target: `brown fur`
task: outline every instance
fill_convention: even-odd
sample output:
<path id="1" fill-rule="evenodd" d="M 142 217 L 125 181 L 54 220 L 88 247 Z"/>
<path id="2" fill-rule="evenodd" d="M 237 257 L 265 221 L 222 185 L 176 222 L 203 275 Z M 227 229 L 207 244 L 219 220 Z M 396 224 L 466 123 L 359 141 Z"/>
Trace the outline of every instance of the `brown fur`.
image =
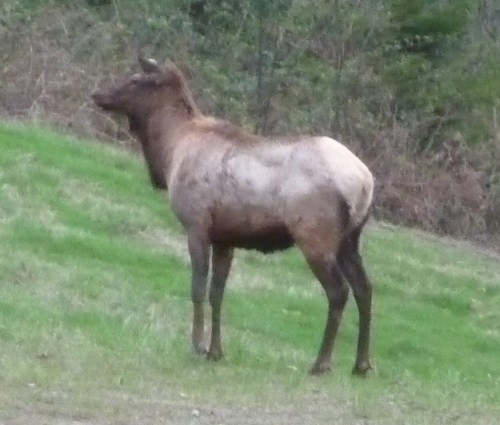
<path id="1" fill-rule="evenodd" d="M 207 117 L 199 117 L 191 123 L 192 127 L 189 129 L 192 131 L 199 131 L 200 133 L 213 134 L 219 138 L 235 144 L 255 144 L 260 142 L 263 139 L 247 133 L 241 128 L 228 121 Z"/>
<path id="2" fill-rule="evenodd" d="M 371 309 L 371 284 L 364 271 L 359 250 L 359 238 L 367 217 L 373 191 L 372 177 L 364 165 L 338 142 L 305 137 L 265 139 L 248 133 L 227 121 L 203 115 L 195 103 L 183 73 L 170 61 L 163 68 L 150 60 L 138 58 L 144 73 L 133 75 L 111 89 L 93 94 L 95 102 L 104 109 L 124 114 L 128 117 L 131 130 L 140 140 L 153 187 L 168 191 L 173 210 L 186 231 L 191 262 L 193 315 L 192 343 L 198 353 L 207 352 L 203 342 L 204 322 L 204 309 L 210 253 L 212 253 L 212 273 L 209 298 L 212 309 L 212 332 L 207 358 L 218 360 L 222 355 L 220 328 L 220 316 L 223 295 L 235 248 L 254 249 L 265 253 L 285 249 L 297 243 L 314 274 L 323 287 L 328 301 L 327 321 L 320 349 L 310 373 L 318 374 L 329 370 L 334 342 L 350 286 L 357 302 L 360 318 L 357 355 L 353 372 L 364 375 L 371 367 L 369 357 L 369 344 Z M 282 184 L 274 183 L 275 179 L 282 179 Z"/>

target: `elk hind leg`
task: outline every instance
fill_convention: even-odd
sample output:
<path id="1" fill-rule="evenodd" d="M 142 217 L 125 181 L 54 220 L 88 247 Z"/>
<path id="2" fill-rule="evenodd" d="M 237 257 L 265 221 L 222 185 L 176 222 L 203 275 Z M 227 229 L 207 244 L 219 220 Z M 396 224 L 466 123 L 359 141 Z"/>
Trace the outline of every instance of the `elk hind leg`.
<path id="1" fill-rule="evenodd" d="M 363 226 L 355 230 L 343 240 L 339 250 L 338 261 L 342 272 L 348 281 L 353 291 L 359 314 L 359 327 L 357 349 L 355 364 L 353 370 L 353 374 L 364 376 L 372 369 L 370 358 L 370 335 L 371 319 L 372 297 L 372 285 L 366 274 L 359 251 L 359 237 Z"/>
<path id="2" fill-rule="evenodd" d="M 349 289 L 343 278 L 342 274 L 336 260 L 335 250 L 330 249 L 326 250 L 318 250 L 317 245 L 309 246 L 306 244 L 299 244 L 300 247 L 312 271 L 321 284 L 325 292 L 328 302 L 328 310 L 326 323 L 321 344 L 315 361 L 308 372 L 313 375 L 318 375 L 331 370 L 331 361 L 333 349 L 337 333 L 342 317 L 344 308 L 348 298 Z"/>

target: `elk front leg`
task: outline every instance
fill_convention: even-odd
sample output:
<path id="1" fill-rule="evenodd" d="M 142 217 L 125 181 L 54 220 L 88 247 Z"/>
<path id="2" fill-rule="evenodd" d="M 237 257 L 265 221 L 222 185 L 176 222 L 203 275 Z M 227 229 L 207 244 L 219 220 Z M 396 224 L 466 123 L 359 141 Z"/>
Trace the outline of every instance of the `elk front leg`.
<path id="1" fill-rule="evenodd" d="M 206 295 L 207 277 L 208 273 L 210 250 L 208 238 L 203 234 L 193 231 L 188 233 L 188 245 L 191 262 L 192 281 L 191 282 L 191 293 L 193 308 L 192 343 L 195 353 L 200 354 L 206 354 L 207 350 L 204 341 L 204 306 Z"/>
<path id="2" fill-rule="evenodd" d="M 229 273 L 233 257 L 233 249 L 214 245 L 212 255 L 212 276 L 209 297 L 212 310 L 212 316 L 211 339 L 207 358 L 216 361 L 223 357 L 223 352 L 221 342 L 221 326 L 220 319 L 222 302 L 226 283 Z"/>

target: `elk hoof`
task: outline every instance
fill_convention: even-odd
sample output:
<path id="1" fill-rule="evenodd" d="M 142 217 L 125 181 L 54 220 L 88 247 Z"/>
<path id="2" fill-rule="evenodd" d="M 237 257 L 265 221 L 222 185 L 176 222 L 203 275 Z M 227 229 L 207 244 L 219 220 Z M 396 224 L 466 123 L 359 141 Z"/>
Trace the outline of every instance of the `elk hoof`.
<path id="1" fill-rule="evenodd" d="M 352 371 L 352 374 L 356 376 L 364 377 L 368 375 L 370 371 L 374 371 L 369 361 L 365 361 L 355 364 L 355 365 Z"/>
<path id="2" fill-rule="evenodd" d="M 220 349 L 213 349 L 212 348 L 207 352 L 206 356 L 206 359 L 209 360 L 214 361 L 218 361 L 224 357 L 223 351 Z"/>
<path id="3" fill-rule="evenodd" d="M 331 370 L 331 366 L 330 362 L 325 361 L 323 362 L 315 363 L 309 370 L 309 374 L 314 376 L 318 376 L 330 371 Z"/>

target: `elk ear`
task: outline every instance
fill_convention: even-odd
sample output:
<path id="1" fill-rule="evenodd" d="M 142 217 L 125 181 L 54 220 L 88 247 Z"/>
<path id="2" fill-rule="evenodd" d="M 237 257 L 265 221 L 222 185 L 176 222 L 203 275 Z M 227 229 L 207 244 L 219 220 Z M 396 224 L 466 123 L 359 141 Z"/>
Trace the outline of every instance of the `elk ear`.
<path id="1" fill-rule="evenodd" d="M 142 69 L 145 73 L 153 73 L 160 74 L 163 72 L 162 71 L 156 60 L 151 58 L 147 58 L 139 54 L 138 57 L 138 61 Z"/>

